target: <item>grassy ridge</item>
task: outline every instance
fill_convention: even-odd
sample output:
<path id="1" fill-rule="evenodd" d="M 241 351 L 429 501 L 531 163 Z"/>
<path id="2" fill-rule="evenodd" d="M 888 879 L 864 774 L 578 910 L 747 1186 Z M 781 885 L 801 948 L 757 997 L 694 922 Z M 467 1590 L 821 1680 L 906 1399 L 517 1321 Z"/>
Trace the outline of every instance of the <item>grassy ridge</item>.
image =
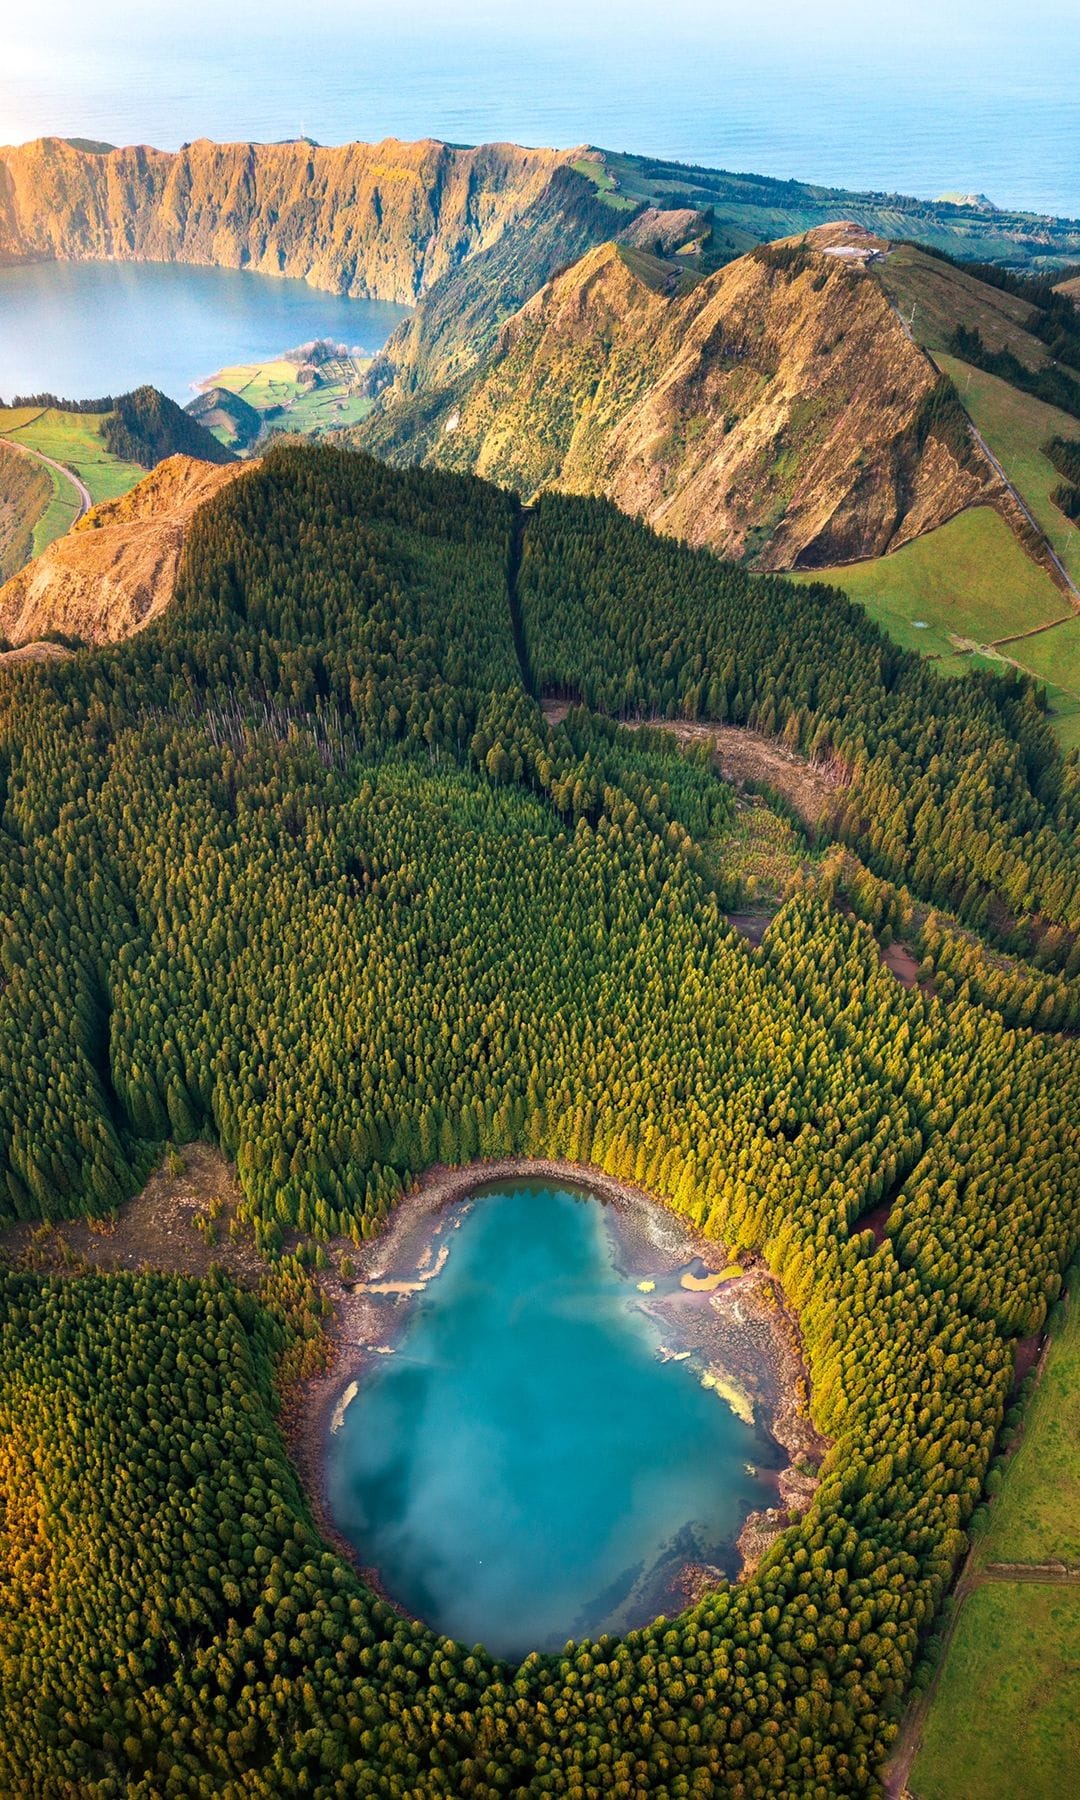
<path id="1" fill-rule="evenodd" d="M 991 286 L 956 264 L 928 254 L 914 245 L 904 243 L 892 248 L 886 260 L 877 265 L 876 273 L 891 300 L 907 321 L 917 342 L 936 356 L 944 351 L 957 326 L 978 330 L 990 351 L 1008 350 L 1031 369 L 1043 367 L 1050 359 L 1048 349 L 1026 329 L 1032 312 L 1032 301 Z"/>
<path id="2" fill-rule="evenodd" d="M 1080 583 L 1080 529 L 1066 518 L 1051 497 L 1060 484 L 1062 476 L 1044 452 L 1044 446 L 1055 437 L 1080 440 L 1080 421 L 1015 388 L 1003 380 L 942 353 L 937 360 L 954 381 L 968 413 L 1074 579 Z"/>

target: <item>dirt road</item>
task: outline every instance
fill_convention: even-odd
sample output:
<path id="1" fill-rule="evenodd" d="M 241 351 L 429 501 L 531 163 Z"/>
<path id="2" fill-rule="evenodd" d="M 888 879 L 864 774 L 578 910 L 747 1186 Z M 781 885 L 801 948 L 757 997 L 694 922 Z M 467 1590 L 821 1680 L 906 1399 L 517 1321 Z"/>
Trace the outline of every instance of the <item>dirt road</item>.
<path id="1" fill-rule="evenodd" d="M 70 468 L 42 452 L 11 437 L 0 435 L 0 440 L 22 454 L 45 465 L 54 471 L 66 482 L 75 488 L 79 502 L 76 519 L 82 518 L 94 503 L 88 487 L 84 483 Z"/>

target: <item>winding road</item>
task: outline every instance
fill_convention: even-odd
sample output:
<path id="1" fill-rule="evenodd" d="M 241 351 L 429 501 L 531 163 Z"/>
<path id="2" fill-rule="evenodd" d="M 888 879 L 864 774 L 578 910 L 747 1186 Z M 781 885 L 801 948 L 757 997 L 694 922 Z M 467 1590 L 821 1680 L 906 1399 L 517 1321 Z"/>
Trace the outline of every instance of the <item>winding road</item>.
<path id="1" fill-rule="evenodd" d="M 88 487 L 70 468 L 35 448 L 19 442 L 13 437 L 0 435 L 0 440 L 22 454 L 47 466 L 76 490 L 79 502 L 75 520 L 81 519 L 90 509 L 94 503 Z"/>

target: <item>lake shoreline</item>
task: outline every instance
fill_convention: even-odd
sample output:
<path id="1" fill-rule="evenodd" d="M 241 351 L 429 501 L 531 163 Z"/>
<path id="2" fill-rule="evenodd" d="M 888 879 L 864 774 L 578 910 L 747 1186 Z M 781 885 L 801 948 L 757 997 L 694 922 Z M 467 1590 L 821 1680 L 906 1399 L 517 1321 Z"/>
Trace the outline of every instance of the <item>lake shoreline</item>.
<path id="1" fill-rule="evenodd" d="M 331 1261 L 314 1275 L 328 1308 L 323 1329 L 328 1353 L 325 1371 L 281 1388 L 277 1422 L 320 1535 L 400 1617 L 410 1618 L 335 1525 L 327 1490 L 327 1453 L 335 1412 L 348 1400 L 348 1389 L 393 1349 L 385 1340 L 405 1326 L 418 1281 L 394 1284 L 395 1305 L 365 1287 L 402 1265 L 433 1279 L 454 1209 L 488 1187 L 511 1181 L 555 1181 L 611 1204 L 619 1271 L 632 1278 L 667 1257 L 669 1268 L 686 1266 L 688 1248 L 704 1268 L 723 1271 L 730 1260 L 723 1244 L 705 1236 L 659 1197 L 593 1167 L 563 1160 L 510 1157 L 458 1167 L 432 1166 L 395 1202 L 380 1233 L 360 1245 L 341 1237 L 326 1245 Z M 772 1439 L 787 1459 L 786 1467 L 762 1472 L 777 1491 L 776 1503 L 747 1514 L 735 1545 L 741 1565 L 733 1575 L 703 1562 L 688 1562 L 676 1572 L 659 1613 L 681 1611 L 722 1582 L 747 1579 L 769 1546 L 810 1503 L 819 1481 L 797 1466 L 806 1460 L 816 1465 L 828 1448 L 808 1416 L 809 1381 L 798 1318 L 760 1257 L 742 1256 L 743 1273 L 711 1291 L 640 1292 L 640 1305 L 677 1332 L 689 1316 L 707 1365 L 716 1357 L 726 1370 L 744 1354 L 746 1386 L 766 1362 L 768 1381 L 753 1394 Z M 267 1268 L 246 1230 L 235 1238 L 232 1230 L 242 1196 L 233 1166 L 217 1147 L 198 1139 L 185 1146 L 175 1171 L 163 1163 L 109 1221 L 80 1218 L 45 1226 L 13 1222 L 0 1233 L 0 1263 L 60 1275 L 155 1271 L 200 1277 L 216 1266 L 242 1287 L 257 1292 Z M 219 1207 L 218 1223 L 210 1233 L 193 1228 Z M 347 1257 L 356 1272 L 341 1276 L 342 1259 Z M 703 1321 L 713 1346 L 700 1341 Z"/>
<path id="2" fill-rule="evenodd" d="M 365 356 L 375 357 L 413 308 L 393 302 L 343 295 L 290 274 L 171 259 L 75 257 L 38 259 L 0 264 L 4 305 L 0 328 L 0 396 L 49 392 L 72 400 L 122 394 L 148 382 L 184 406 L 200 392 L 204 378 L 197 372 L 275 359 L 285 349 L 323 338 L 363 348 Z M 86 319 L 96 321 L 88 334 Z"/>
<path id="3" fill-rule="evenodd" d="M 490 1187 L 513 1181 L 555 1181 L 606 1201 L 616 1210 L 620 1253 L 640 1268 L 642 1256 L 686 1258 L 686 1248 L 709 1269 L 722 1270 L 730 1259 L 722 1243 L 708 1238 L 655 1195 L 589 1165 L 557 1159 L 507 1157 L 455 1167 L 433 1164 L 393 1206 L 383 1230 L 352 1253 L 356 1274 L 345 1281 L 333 1270 L 324 1271 L 321 1284 L 333 1309 L 326 1331 L 334 1353 L 327 1372 L 305 1380 L 291 1396 L 283 1423 L 290 1455 L 299 1473 L 320 1532 L 395 1611 L 408 1618 L 336 1524 L 329 1501 L 327 1470 L 329 1442 L 357 1385 L 407 1322 L 412 1298 L 438 1273 L 448 1254 L 445 1233 L 461 1222 L 452 1209 Z M 787 1463 L 777 1474 L 778 1505 L 749 1513 L 735 1543 L 741 1563 L 734 1580 L 747 1579 L 771 1543 L 811 1502 L 818 1478 L 797 1466 L 807 1460 L 817 1464 L 827 1447 L 808 1418 L 809 1379 L 798 1322 L 778 1283 L 758 1257 L 743 1257 L 743 1272 L 710 1292 L 683 1292 L 653 1306 L 643 1294 L 643 1305 L 672 1321 L 680 1309 L 693 1307 L 727 1367 L 732 1346 L 741 1347 L 745 1366 L 740 1372 Z M 688 1564 L 673 1578 L 671 1599 L 679 1611 L 728 1578 L 721 1570 Z M 757 1382 L 745 1373 L 760 1362 Z"/>

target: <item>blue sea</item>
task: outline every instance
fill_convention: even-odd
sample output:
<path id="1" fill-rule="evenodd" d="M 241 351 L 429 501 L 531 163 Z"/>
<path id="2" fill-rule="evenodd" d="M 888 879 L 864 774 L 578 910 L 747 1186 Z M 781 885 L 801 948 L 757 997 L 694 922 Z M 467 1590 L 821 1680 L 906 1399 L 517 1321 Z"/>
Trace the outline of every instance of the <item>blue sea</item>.
<path id="1" fill-rule="evenodd" d="M 11 142 L 46 133 L 173 147 L 196 137 L 277 139 L 305 133 L 327 143 L 359 138 L 435 136 L 462 143 L 497 139 L 564 146 L 585 142 L 731 169 L 931 197 L 946 191 L 983 192 L 1000 206 L 1080 217 L 1080 0 L 909 0 L 802 0 L 664 0 L 553 0 L 532 9 L 481 0 L 314 0 L 301 10 L 283 0 L 190 0 L 181 8 L 155 0 L 54 0 L 50 7 L 11 9 L 0 64 L 0 139 Z"/>

